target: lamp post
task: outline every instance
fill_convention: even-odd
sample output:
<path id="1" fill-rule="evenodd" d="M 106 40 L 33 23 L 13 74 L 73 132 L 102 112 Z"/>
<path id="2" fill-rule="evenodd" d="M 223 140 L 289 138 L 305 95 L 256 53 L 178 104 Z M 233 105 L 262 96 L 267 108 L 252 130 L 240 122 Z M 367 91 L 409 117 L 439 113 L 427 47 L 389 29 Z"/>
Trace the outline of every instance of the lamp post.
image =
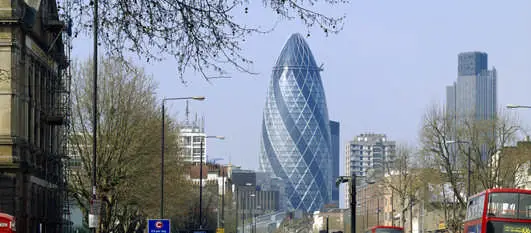
<path id="1" fill-rule="evenodd" d="M 471 176 L 471 147 L 472 143 L 469 141 L 447 141 L 446 144 L 467 144 L 468 146 L 468 153 L 467 158 L 468 156 L 467 165 L 467 199 L 466 197 L 468 203 L 468 199 L 470 196 L 470 188 L 471 184 L 470 180 Z"/>
<path id="2" fill-rule="evenodd" d="M 226 177 L 225 170 L 225 166 L 222 166 L 222 181 L 223 179 L 222 188 L 222 195 L 221 206 L 222 204 L 221 211 L 221 227 L 224 228 L 224 214 L 225 196 L 225 184 L 226 180 L 225 175 Z"/>
<path id="3" fill-rule="evenodd" d="M 253 212 L 254 206 L 253 204 L 255 199 L 254 199 L 256 196 L 257 195 L 253 193 L 249 195 L 250 199 L 251 200 L 249 204 L 250 204 L 251 219 L 250 230 L 251 233 L 254 233 L 253 230 L 254 210 Z"/>
<path id="4" fill-rule="evenodd" d="M 161 177 L 160 183 L 161 181 L 160 204 L 160 219 L 164 218 L 164 163 L 165 141 L 165 103 L 166 101 L 181 100 L 195 100 L 202 101 L 206 99 L 204 96 L 197 96 L 195 97 L 189 97 L 167 98 L 163 98 L 162 103 L 161 113 L 162 117 L 161 128 Z"/>
<path id="5" fill-rule="evenodd" d="M 219 195 L 219 182 L 218 184 L 218 191 L 217 196 L 218 194 L 218 200 L 217 205 L 218 203 L 217 214 L 217 223 L 216 227 L 219 228 L 222 226 L 222 220 L 224 200 L 224 185 L 225 181 L 223 169 L 225 167 L 221 164 L 220 163 L 218 169 L 219 167 L 218 176 L 218 181 L 219 181 L 219 177 L 221 174 L 221 195 Z M 222 158 L 218 158 L 210 161 L 214 163 L 218 160 L 223 160 Z M 219 211 L 220 207 L 222 212 L 220 213 Z M 218 165 L 218 164 L 214 164 L 217 165 Z"/>
<path id="6" fill-rule="evenodd" d="M 242 200 L 243 209 L 242 212 L 242 233 L 245 233 L 245 225 L 246 209 L 250 207 L 248 207 L 246 201 L 247 203 L 248 196 L 244 196 L 244 198 Z M 245 186 L 248 187 L 252 185 L 251 183 L 245 183 Z M 245 195 L 245 192 L 244 193 Z"/>
<path id="7" fill-rule="evenodd" d="M 374 169 L 370 169 L 369 168 L 368 173 L 369 174 L 366 181 L 367 185 L 365 189 L 365 196 L 364 200 L 366 211 L 366 228 L 369 228 L 369 220 L 368 199 L 367 195 L 369 190 L 371 184 L 372 185 L 376 183 L 376 182 L 374 179 L 375 173 Z M 379 212 L 377 212 L 377 216 L 378 222 L 379 224 Z M 378 198 L 377 200 L 379 201 L 380 196 L 378 194 Z M 378 206 L 377 208 L 379 208 L 379 203 Z M 376 210 L 379 211 L 379 209 Z"/>
<path id="8" fill-rule="evenodd" d="M 96 190 L 97 182 L 97 167 L 97 140 L 98 118 L 98 109 L 97 105 L 98 101 L 98 28 L 99 24 L 98 20 L 98 0 L 94 0 L 93 29 L 93 86 L 94 90 L 93 91 L 93 126 L 92 135 L 93 143 L 92 147 L 93 151 L 92 160 L 92 195 L 91 208 L 95 217 L 96 212 L 94 205 L 97 198 Z M 97 233 L 96 226 L 88 226 L 93 227 L 92 231 Z"/>
<path id="9" fill-rule="evenodd" d="M 236 195 L 236 207 L 235 224 L 235 233 L 238 233 L 238 226 L 239 212 L 238 214 L 239 210 L 239 190 L 237 185 L 235 184 L 234 183 Z"/>
<path id="10" fill-rule="evenodd" d="M 342 183 L 344 183 L 348 182 L 350 184 L 351 202 L 350 200 L 351 218 L 351 233 L 355 233 L 356 227 L 356 221 L 355 217 L 356 211 L 356 176 L 354 173 L 350 176 L 339 176 L 336 180 L 336 186 L 338 186 Z"/>
<path id="11" fill-rule="evenodd" d="M 378 197 L 377 200 L 377 224 L 375 225 L 380 225 L 380 214 L 379 216 L 380 210 L 380 197 Z"/>
<path id="12" fill-rule="evenodd" d="M 257 214 L 256 212 L 254 216 L 253 215 L 254 219 L 254 233 L 258 232 L 257 231 L 257 216 L 261 214 L 259 213 Z M 261 205 L 256 205 L 256 210 L 260 212 L 261 212 Z"/>
<path id="13" fill-rule="evenodd" d="M 327 214 L 326 219 L 326 233 L 329 233 L 329 217 Z"/>
<path id="14" fill-rule="evenodd" d="M 200 144 L 200 186 L 199 205 L 200 203 L 199 212 L 199 217 L 200 225 L 199 229 L 203 229 L 203 213 L 202 202 L 203 182 L 203 156 L 204 152 L 203 151 L 204 141 L 208 138 L 213 138 L 221 140 L 223 140 L 226 138 L 223 136 L 204 136 L 204 139 L 201 139 Z"/>

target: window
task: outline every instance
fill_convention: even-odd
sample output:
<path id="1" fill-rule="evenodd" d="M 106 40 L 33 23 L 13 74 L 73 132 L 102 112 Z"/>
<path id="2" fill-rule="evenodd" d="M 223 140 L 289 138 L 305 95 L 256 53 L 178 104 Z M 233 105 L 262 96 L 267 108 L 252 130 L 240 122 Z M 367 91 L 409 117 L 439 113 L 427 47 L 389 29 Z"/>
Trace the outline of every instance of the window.
<path id="1" fill-rule="evenodd" d="M 198 154 L 202 153 L 200 152 L 203 151 L 204 154 L 204 147 L 203 149 L 202 147 L 203 150 L 200 149 L 202 148 L 194 148 L 193 149 L 194 156 L 196 154 L 200 155 Z"/>
<path id="2" fill-rule="evenodd" d="M 200 136 L 194 136 L 193 138 L 193 142 L 196 143 L 200 143 L 202 138 L 204 137 Z"/>
<path id="3" fill-rule="evenodd" d="M 483 214 L 484 207 L 485 195 L 482 195 L 477 197 L 471 198 L 471 199 L 468 204 L 467 211 L 467 215 L 466 219 L 469 220 L 481 218 Z"/>
<path id="4" fill-rule="evenodd" d="M 185 145 L 191 145 L 191 137 L 189 136 L 182 136 L 181 138 L 181 142 Z"/>
<path id="5" fill-rule="evenodd" d="M 509 193 L 490 193 L 489 198 L 488 215 L 490 216 L 510 218 L 516 218 L 531 219 L 531 194 Z"/>
<path id="6" fill-rule="evenodd" d="M 529 194 L 520 194 L 519 197 L 519 205 L 518 203 L 519 214 L 518 218 L 531 219 L 531 195 Z"/>

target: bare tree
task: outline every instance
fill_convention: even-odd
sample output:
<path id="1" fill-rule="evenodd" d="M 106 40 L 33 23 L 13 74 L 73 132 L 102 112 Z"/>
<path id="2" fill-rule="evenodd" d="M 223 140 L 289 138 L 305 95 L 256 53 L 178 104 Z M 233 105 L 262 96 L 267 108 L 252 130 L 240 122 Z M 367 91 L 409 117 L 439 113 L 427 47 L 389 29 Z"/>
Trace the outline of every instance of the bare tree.
<path id="1" fill-rule="evenodd" d="M 426 161 L 432 166 L 439 169 L 444 178 L 443 179 L 444 182 L 449 182 L 453 193 L 457 194 L 457 200 L 463 208 L 466 204 L 464 197 L 461 194 L 463 190 L 461 189 L 463 185 L 459 185 L 463 182 L 462 171 L 455 170 L 456 162 L 455 164 L 452 151 L 450 142 L 454 140 L 454 122 L 451 117 L 447 117 L 444 111 L 434 104 L 425 115 L 421 132 L 421 139 L 422 151 Z"/>
<path id="2" fill-rule="evenodd" d="M 392 193 L 392 199 L 397 198 L 399 202 L 400 220 L 401 226 L 405 226 L 406 220 L 405 216 L 408 209 L 412 206 L 411 202 L 415 200 L 414 196 L 416 195 L 419 187 L 418 176 L 416 174 L 419 170 L 413 168 L 412 164 L 414 149 L 406 145 L 402 145 L 397 148 L 395 158 L 394 160 L 384 164 L 385 178 L 381 181 L 390 189 L 387 193 Z M 393 202 L 392 206 L 393 212 L 396 209 Z"/>
<path id="3" fill-rule="evenodd" d="M 531 142 L 527 140 L 528 141 L 519 141 L 516 146 L 504 147 L 494 160 L 495 173 L 498 178 L 496 182 L 499 186 L 506 187 L 517 187 L 523 184 L 527 179 L 517 175 L 520 173 L 528 175 L 529 168 L 529 161 L 531 161 Z"/>
<path id="4" fill-rule="evenodd" d="M 272 29 L 264 30 L 257 26 L 247 25 L 243 19 L 237 19 L 236 15 L 243 14 L 259 14 L 260 9 L 250 9 L 250 2 L 246 0 L 219 1 L 201 0 L 165 0 L 161 1 L 149 0 L 99 0 L 100 40 L 110 55 L 118 57 L 122 57 L 128 53 L 136 54 L 147 61 L 158 61 L 167 55 L 174 57 L 177 61 L 177 71 L 181 78 L 187 68 L 191 68 L 195 71 L 199 71 L 204 77 L 208 77 L 207 71 L 213 71 L 220 74 L 225 73 L 225 64 L 231 65 L 240 71 L 250 72 L 248 65 L 253 62 L 243 55 L 241 46 L 249 35 L 266 33 Z M 326 34 L 339 32 L 341 28 L 344 17 L 333 17 L 325 15 L 316 10 L 317 1 L 311 0 L 262 0 L 264 7 L 276 13 L 280 19 L 299 19 L 309 28 L 316 26 L 320 27 Z M 68 8 L 72 15 L 73 21 L 79 24 L 74 33 L 85 32 L 90 32 L 93 24 L 93 1 L 81 0 L 61 0 Z M 335 5 L 348 2 L 348 0 L 325 0 L 326 5 Z"/>
<path id="5" fill-rule="evenodd" d="M 156 159 L 160 153 L 160 113 L 155 94 L 156 84 L 140 68 L 126 69 L 120 61 L 108 58 L 102 60 L 99 78 L 100 95 L 98 99 L 99 109 L 98 121 L 97 176 L 97 198 L 102 201 L 100 228 L 103 232 L 111 232 L 121 233 L 138 231 L 145 227 L 146 216 L 155 216 L 159 209 L 158 197 L 160 192 L 159 181 L 160 160 Z M 91 193 L 92 155 L 92 71 L 90 62 L 85 62 L 74 66 L 73 93 L 72 136 L 69 141 L 72 155 L 80 158 L 80 164 L 74 168 L 69 183 L 70 191 L 84 214 L 86 222 L 89 209 L 89 201 L 92 197 Z M 187 188 L 178 163 L 177 156 L 167 156 L 166 167 L 166 199 L 167 212 L 173 213 L 182 201 L 185 194 L 179 191 Z M 177 155 L 177 145 L 175 123 L 168 119 L 167 153 L 171 155 Z"/>
<path id="6" fill-rule="evenodd" d="M 505 147 L 514 145 L 521 136 L 522 128 L 520 124 L 513 115 L 500 111 L 494 119 L 485 120 L 463 119 L 458 129 L 458 137 L 463 138 L 471 143 L 471 151 L 463 149 L 459 150 L 463 160 L 470 159 L 473 166 L 473 179 L 476 183 L 471 184 L 475 188 L 485 189 L 502 186 L 502 181 L 506 181 L 511 178 L 513 182 L 509 183 L 505 182 L 505 186 L 514 184 L 514 176 L 519 167 L 529 160 L 529 156 L 523 156 L 513 153 L 503 153 Z"/>
<path id="7" fill-rule="evenodd" d="M 509 153 L 501 153 L 505 147 L 514 143 L 519 135 L 520 127 L 517 121 L 511 116 L 501 111 L 492 120 L 479 120 L 473 117 L 457 116 L 447 113 L 443 108 L 433 105 L 425 114 L 421 131 L 421 140 L 422 150 L 427 167 L 431 167 L 441 178 L 441 182 L 438 184 L 443 195 L 443 206 L 449 227 L 454 232 L 460 231 L 460 222 L 464 216 L 466 207 L 468 179 L 468 160 L 471 164 L 470 179 L 471 194 L 482 189 L 492 188 L 501 185 L 500 177 L 507 177 L 502 180 L 512 179 L 510 174 L 515 172 L 511 169 L 520 167 L 526 160 L 517 159 Z M 498 161 L 507 161 L 502 163 Z"/>

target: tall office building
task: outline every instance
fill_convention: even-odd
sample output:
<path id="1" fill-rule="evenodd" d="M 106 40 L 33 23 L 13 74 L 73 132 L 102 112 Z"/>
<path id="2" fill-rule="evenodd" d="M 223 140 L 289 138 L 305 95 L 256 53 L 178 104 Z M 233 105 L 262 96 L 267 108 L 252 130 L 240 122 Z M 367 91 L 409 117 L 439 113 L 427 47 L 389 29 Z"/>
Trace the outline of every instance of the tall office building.
<path id="1" fill-rule="evenodd" d="M 287 209 L 298 209 L 310 212 L 317 210 L 330 201 L 330 193 L 331 189 L 329 165 L 331 140 L 328 114 L 325 96 L 320 75 L 321 70 L 317 65 L 308 45 L 300 34 L 293 34 L 284 46 L 273 70 L 263 115 L 261 143 L 260 169 L 272 176 L 281 178 L 285 183 L 285 197 L 287 201 Z"/>
<path id="2" fill-rule="evenodd" d="M 333 184 L 335 183 L 335 179 L 339 176 L 340 152 L 340 126 L 339 122 L 334 121 L 330 121 L 331 143 L 331 154 L 330 152 L 331 157 L 330 162 L 331 160 L 331 179 L 330 183 Z M 331 192 L 331 203 L 339 205 L 339 187 L 333 185 Z"/>
<path id="3" fill-rule="evenodd" d="M 396 149 L 396 142 L 389 140 L 385 134 L 364 133 L 357 136 L 346 145 L 345 168 L 346 174 L 350 175 L 354 174 L 358 177 L 357 184 L 364 184 L 369 170 L 373 169 L 376 175 L 383 175 L 385 164 L 394 161 Z M 346 203 L 350 203 L 350 189 L 346 189 L 345 196 Z"/>
<path id="4" fill-rule="evenodd" d="M 450 137 L 453 140 L 458 140 L 456 133 L 460 123 L 463 119 L 484 120 L 488 120 L 496 118 L 497 108 L 497 73 L 495 68 L 488 70 L 488 54 L 481 52 L 465 52 L 458 55 L 458 74 L 457 81 L 446 88 L 446 114 L 454 125 Z M 451 162 L 454 164 L 460 164 L 457 160 L 457 145 L 453 145 L 450 149 L 451 153 Z M 482 152 L 482 158 L 486 160 L 486 153 Z"/>
<path id="5" fill-rule="evenodd" d="M 488 54 L 481 52 L 467 52 L 458 54 L 458 74 L 457 81 L 446 88 L 446 95 L 447 95 L 446 110 L 448 115 L 458 120 L 464 118 L 470 118 L 478 120 L 488 120 L 496 117 L 497 94 L 496 89 L 497 76 L 495 68 L 488 70 Z"/>

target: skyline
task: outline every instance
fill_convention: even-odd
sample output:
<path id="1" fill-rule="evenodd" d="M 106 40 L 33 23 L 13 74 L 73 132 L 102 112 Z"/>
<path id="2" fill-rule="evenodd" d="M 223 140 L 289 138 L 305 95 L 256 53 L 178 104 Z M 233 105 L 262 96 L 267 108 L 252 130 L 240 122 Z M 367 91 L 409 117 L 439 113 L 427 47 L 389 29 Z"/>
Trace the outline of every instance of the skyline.
<path id="1" fill-rule="evenodd" d="M 481 1 L 435 3 L 431 5 L 416 0 L 400 3 L 350 3 L 345 9 L 347 17 L 343 31 L 336 35 L 325 36 L 319 31 L 314 29 L 307 41 L 311 44 L 314 55 L 319 58 L 317 65 L 324 63 L 323 80 L 330 115 L 341 124 L 341 157 L 345 154 L 344 145 L 356 135 L 365 132 L 385 133 L 398 142 L 415 143 L 422 115 L 431 102 L 444 103 L 445 86 L 457 78 L 457 53 L 465 51 L 483 51 L 489 54 L 490 64 L 495 64 L 499 74 L 498 96 L 499 108 L 508 103 L 523 104 L 531 103 L 531 95 L 526 89 L 531 83 L 527 77 L 531 77 L 531 47 L 528 42 L 531 38 L 531 19 L 525 10 L 531 8 L 531 2 L 525 1 L 497 4 Z M 175 66 L 171 59 L 157 64 L 144 64 L 148 73 L 154 74 L 160 85 L 160 96 L 206 95 L 207 99 L 204 103 L 191 103 L 191 110 L 205 116 L 207 134 L 227 136 L 226 142 L 209 142 L 209 150 L 218 152 L 214 157 L 224 157 L 227 164 L 230 158 L 247 168 L 256 169 L 258 165 L 260 122 L 270 71 L 278 49 L 291 33 L 298 32 L 305 34 L 306 30 L 300 23 L 283 21 L 272 33 L 250 37 L 244 47 L 255 63 L 254 70 L 261 73 L 256 76 L 235 72 L 231 73 L 232 79 L 212 80 L 211 86 L 197 74 L 190 73 L 188 87 L 182 86 L 175 73 Z M 88 58 L 91 44 L 88 37 L 75 40 L 74 57 Z M 256 13 L 260 3 L 253 3 L 255 15 L 249 21 L 268 25 L 261 12 Z M 172 105 L 170 110 L 180 119 L 184 119 L 184 103 Z M 228 103 L 245 108 L 245 113 L 231 111 L 222 106 Z M 531 119 L 531 113 L 518 111 L 526 126 Z M 377 96 L 369 87 L 378 87 Z M 350 109 L 345 105 L 354 106 Z"/>

